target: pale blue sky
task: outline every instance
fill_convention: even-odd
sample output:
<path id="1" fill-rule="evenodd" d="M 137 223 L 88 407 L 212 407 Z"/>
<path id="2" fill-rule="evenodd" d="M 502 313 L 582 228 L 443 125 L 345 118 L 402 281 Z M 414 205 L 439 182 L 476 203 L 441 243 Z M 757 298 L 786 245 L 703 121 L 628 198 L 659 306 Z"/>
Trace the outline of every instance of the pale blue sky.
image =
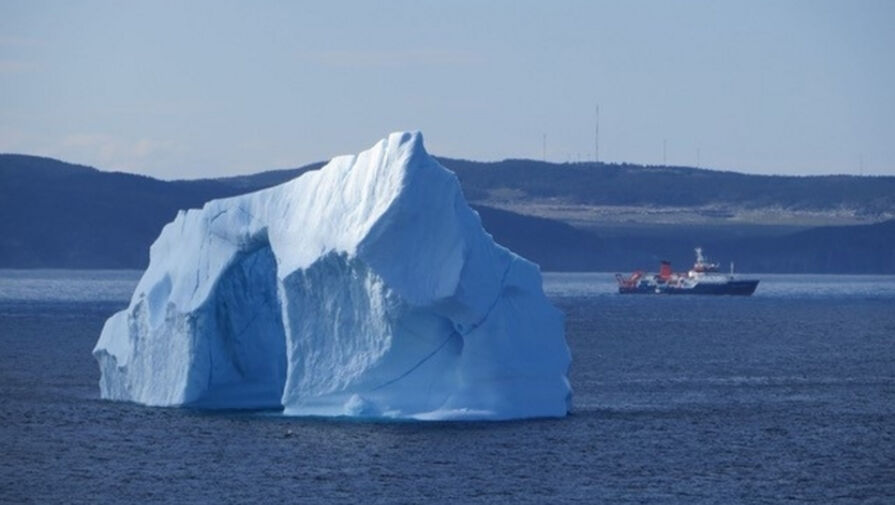
<path id="1" fill-rule="evenodd" d="M 895 174 L 895 1 L 838 1 L 432 2 L 408 1 L 380 2 L 60 2 L 0 1 L 0 151 L 46 155 L 107 169 L 136 172 L 164 178 L 209 177 L 296 166 L 362 150 L 395 129 L 420 129 L 433 154 L 481 160 L 542 157 L 542 135 L 547 134 L 547 159 L 557 162 L 593 159 L 594 105 L 600 103 L 601 160 L 661 164 L 665 140 L 669 164 L 695 165 L 699 149 L 701 166 L 757 173 L 795 174 L 858 173 L 862 157 L 865 174 Z"/>

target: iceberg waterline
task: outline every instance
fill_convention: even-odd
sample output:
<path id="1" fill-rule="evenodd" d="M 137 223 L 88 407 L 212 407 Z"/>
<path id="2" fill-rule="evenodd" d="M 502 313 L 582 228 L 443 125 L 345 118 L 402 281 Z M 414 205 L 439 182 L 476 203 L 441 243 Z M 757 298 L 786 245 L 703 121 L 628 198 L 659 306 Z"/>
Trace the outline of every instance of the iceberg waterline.
<path id="1" fill-rule="evenodd" d="M 571 407 L 571 391 L 567 377 L 570 355 L 564 336 L 562 315 L 544 296 L 537 266 L 495 243 L 465 201 L 456 176 L 427 155 L 419 132 L 396 132 L 359 155 L 336 157 L 327 166 L 278 186 L 245 195 L 208 202 L 203 208 L 179 213 L 150 248 L 150 262 L 127 308 L 107 320 L 94 351 L 101 373 L 101 397 L 150 405 L 219 408 L 283 408 L 286 414 L 431 419 L 503 419 L 565 415 Z"/>

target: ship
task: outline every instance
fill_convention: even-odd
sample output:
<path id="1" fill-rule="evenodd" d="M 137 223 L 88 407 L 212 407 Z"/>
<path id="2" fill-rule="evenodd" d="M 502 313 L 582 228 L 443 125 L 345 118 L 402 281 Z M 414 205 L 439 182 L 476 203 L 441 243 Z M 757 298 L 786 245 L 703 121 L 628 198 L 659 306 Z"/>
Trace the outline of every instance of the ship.
<path id="1" fill-rule="evenodd" d="M 729 274 L 720 273 L 718 264 L 709 262 L 704 255 L 701 247 L 695 248 L 696 261 L 691 269 L 686 273 L 677 273 L 672 271 L 671 263 L 667 261 L 661 261 L 659 274 L 652 274 L 641 271 L 636 271 L 628 277 L 616 274 L 619 294 L 670 294 L 733 295 L 748 296 L 753 294 L 759 283 L 759 279 L 739 279 L 734 274 L 734 266 L 731 261 Z"/>

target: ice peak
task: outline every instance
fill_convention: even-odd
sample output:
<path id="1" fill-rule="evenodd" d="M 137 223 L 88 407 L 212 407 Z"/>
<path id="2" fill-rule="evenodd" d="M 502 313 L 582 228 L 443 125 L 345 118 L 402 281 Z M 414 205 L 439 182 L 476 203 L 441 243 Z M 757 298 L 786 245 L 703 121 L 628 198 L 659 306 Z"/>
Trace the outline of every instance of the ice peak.
<path id="1" fill-rule="evenodd" d="M 382 140 L 385 144 L 383 148 L 384 159 L 389 165 L 396 161 L 401 168 L 411 171 L 417 170 L 419 167 L 434 163 L 434 159 L 429 154 L 424 147 L 423 136 L 421 131 L 400 131 L 391 133 L 387 138 Z M 390 169 L 395 169 L 399 167 L 390 167 Z"/>
<path id="2" fill-rule="evenodd" d="M 399 147 L 403 147 L 414 152 L 418 150 L 422 153 L 426 153 L 426 152 L 423 146 L 423 134 L 418 130 L 413 130 L 411 131 L 399 131 L 389 134 L 388 139 L 387 138 L 389 145 L 394 145 Z"/>

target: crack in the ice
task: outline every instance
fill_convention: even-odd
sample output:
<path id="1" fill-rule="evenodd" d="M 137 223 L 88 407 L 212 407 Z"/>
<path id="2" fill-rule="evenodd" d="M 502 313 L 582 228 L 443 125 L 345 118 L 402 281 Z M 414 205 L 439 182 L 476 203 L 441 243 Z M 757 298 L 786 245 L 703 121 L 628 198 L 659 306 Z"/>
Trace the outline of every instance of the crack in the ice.
<path id="1" fill-rule="evenodd" d="M 472 325 L 463 333 L 458 332 L 456 329 L 449 334 L 447 338 L 432 351 L 424 357 L 408 370 L 398 376 L 375 387 L 372 391 L 378 390 L 393 384 L 406 377 L 419 368 L 443 349 L 452 338 L 457 337 L 462 338 L 476 329 L 487 320 L 490 315 L 499 302 L 505 286 L 506 279 L 515 260 L 511 257 L 509 262 L 502 276 L 499 286 L 497 295 L 486 312 L 476 323 Z"/>
<path id="2" fill-rule="evenodd" d="M 223 209 L 217 213 L 212 216 L 209 220 L 209 224 L 211 224 L 212 223 L 222 215 L 228 212 L 228 209 Z"/>
<path id="3" fill-rule="evenodd" d="M 507 277 L 515 260 L 511 257 L 509 262 L 505 270 L 502 275 L 498 290 L 497 295 L 488 308 L 484 315 L 461 334 L 464 337 L 475 330 L 485 322 L 493 311 L 499 302 L 505 286 Z"/>
<path id="4" fill-rule="evenodd" d="M 450 340 L 456 336 L 459 337 L 460 335 L 457 331 L 452 331 L 445 340 L 432 351 L 418 362 L 412 367 L 397 377 L 388 381 L 387 381 L 372 389 L 374 391 L 384 388 L 401 380 L 422 366 L 427 361 L 435 355 L 450 342 Z"/>

